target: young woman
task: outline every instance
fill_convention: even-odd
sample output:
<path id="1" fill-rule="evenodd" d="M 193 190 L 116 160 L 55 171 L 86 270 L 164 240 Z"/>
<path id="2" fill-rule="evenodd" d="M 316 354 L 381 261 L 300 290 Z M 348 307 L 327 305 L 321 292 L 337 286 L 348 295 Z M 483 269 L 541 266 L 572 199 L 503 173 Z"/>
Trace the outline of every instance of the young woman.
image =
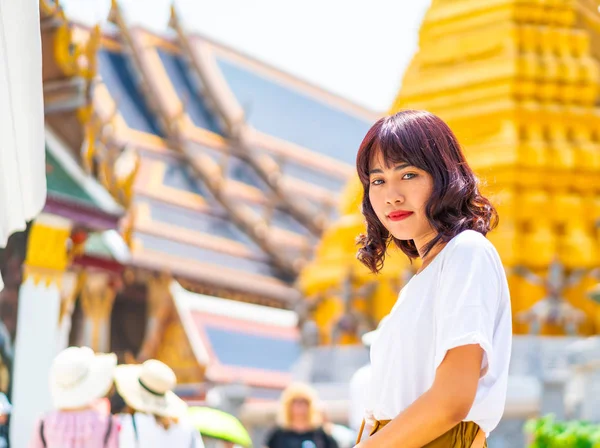
<path id="1" fill-rule="evenodd" d="M 107 395 L 113 384 L 113 376 L 117 363 L 116 354 L 96 354 L 89 347 L 69 347 L 58 354 L 54 359 L 50 374 L 50 387 L 55 410 L 43 416 L 36 425 L 28 448 L 118 448 L 119 422 L 106 411 L 100 409 L 99 402 Z"/>
<path id="2" fill-rule="evenodd" d="M 368 437 L 358 444 L 359 448 L 486 447 L 486 437 L 498 424 L 504 410 L 512 335 L 509 293 L 504 269 L 495 248 L 484 236 L 497 225 L 497 214 L 490 202 L 480 194 L 475 176 L 467 163 L 453 132 L 441 119 L 428 112 L 407 110 L 379 120 L 368 132 L 361 145 L 357 158 L 357 170 L 364 189 L 362 208 L 367 224 L 367 232 L 359 238 L 359 260 L 375 273 L 382 269 L 388 247 L 394 244 L 412 259 L 421 258 L 422 264 L 418 272 L 403 288 L 385 323 L 381 327 L 371 347 L 372 373 L 366 417 Z"/>
<path id="3" fill-rule="evenodd" d="M 115 394 L 112 398 L 113 412 L 119 412 L 121 429 L 119 436 L 119 448 L 175 448 L 179 447 L 188 448 L 204 448 L 203 443 L 199 433 L 189 423 L 186 418 L 187 412 L 187 404 L 172 391 L 176 385 L 176 376 L 172 369 L 165 364 L 157 360 L 150 359 L 139 365 L 118 365 L 115 372 Z"/>
<path id="4" fill-rule="evenodd" d="M 312 388 L 305 384 L 295 383 L 287 387 L 281 397 L 278 418 L 278 426 L 267 437 L 266 448 L 338 448 L 337 442 L 323 428 L 323 422 L 322 415 L 318 409 L 316 393 Z"/>

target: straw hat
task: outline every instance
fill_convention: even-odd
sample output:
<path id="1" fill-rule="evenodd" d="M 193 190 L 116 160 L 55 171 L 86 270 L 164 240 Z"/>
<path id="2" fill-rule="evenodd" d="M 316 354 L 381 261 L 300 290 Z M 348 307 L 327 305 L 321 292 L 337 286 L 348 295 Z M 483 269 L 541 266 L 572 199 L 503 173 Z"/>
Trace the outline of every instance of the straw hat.
<path id="1" fill-rule="evenodd" d="M 113 375 L 117 362 L 116 354 L 95 354 L 91 348 L 85 347 L 69 347 L 58 354 L 54 359 L 50 375 L 50 387 L 54 405 L 58 409 L 74 409 L 88 406 L 96 400 L 105 396 L 111 389 L 113 382 Z"/>
<path id="2" fill-rule="evenodd" d="M 129 406 L 137 411 L 165 417 L 182 417 L 187 411 L 187 404 L 172 392 L 176 384 L 176 377 L 172 369 L 165 364 L 157 360 L 149 360 L 140 365 L 121 365 L 116 368 L 115 375 L 115 383 L 118 392 Z"/>

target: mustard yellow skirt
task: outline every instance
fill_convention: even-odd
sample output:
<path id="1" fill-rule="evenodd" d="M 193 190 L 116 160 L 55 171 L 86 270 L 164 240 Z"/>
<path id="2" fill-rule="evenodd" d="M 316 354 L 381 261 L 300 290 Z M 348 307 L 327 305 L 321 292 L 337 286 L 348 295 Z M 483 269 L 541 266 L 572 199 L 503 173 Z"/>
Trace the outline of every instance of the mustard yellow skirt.
<path id="1" fill-rule="evenodd" d="M 487 448 L 487 442 L 484 434 L 476 423 L 472 422 L 462 422 L 422 448 Z M 390 421 L 376 421 L 370 433 L 371 436 L 380 430 Z M 359 437 L 359 441 L 362 434 L 362 428 Z"/>

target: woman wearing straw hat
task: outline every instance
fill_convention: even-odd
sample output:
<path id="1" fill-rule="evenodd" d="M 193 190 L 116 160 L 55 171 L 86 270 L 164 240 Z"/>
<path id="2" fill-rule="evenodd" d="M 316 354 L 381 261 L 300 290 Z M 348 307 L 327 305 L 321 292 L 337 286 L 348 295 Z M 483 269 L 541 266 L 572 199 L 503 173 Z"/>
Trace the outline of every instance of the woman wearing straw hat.
<path id="1" fill-rule="evenodd" d="M 57 355 L 53 363 L 50 374 L 50 385 L 53 402 L 56 410 L 41 418 L 37 425 L 29 448 L 116 448 L 118 444 L 118 421 L 108 413 L 101 411 L 97 405 L 99 400 L 108 394 L 113 384 L 113 376 L 117 361 L 116 354 L 94 354 L 93 350 L 87 347 L 69 347 Z"/>
<path id="2" fill-rule="evenodd" d="M 127 448 L 204 447 L 199 433 L 186 422 L 182 420 L 187 415 L 187 404 L 172 391 L 176 384 L 176 377 L 172 369 L 162 362 L 155 360 L 149 360 L 140 365 L 121 365 L 117 367 L 115 374 L 116 393 L 121 397 L 125 405 L 121 415 L 120 448 Z"/>

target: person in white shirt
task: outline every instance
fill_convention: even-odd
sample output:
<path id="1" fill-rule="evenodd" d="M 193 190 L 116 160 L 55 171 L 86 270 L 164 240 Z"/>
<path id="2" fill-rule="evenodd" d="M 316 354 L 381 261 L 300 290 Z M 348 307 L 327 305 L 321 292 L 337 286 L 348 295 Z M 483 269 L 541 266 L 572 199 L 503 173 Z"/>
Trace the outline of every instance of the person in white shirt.
<path id="1" fill-rule="evenodd" d="M 368 437 L 358 443 L 359 448 L 482 447 L 487 446 L 486 437 L 497 425 L 504 411 L 512 336 L 510 300 L 506 276 L 498 254 L 485 235 L 496 226 L 498 217 L 494 207 L 479 191 L 477 179 L 466 161 L 456 137 L 446 123 L 430 112 L 406 110 L 377 121 L 364 138 L 357 157 L 357 169 L 364 191 L 362 210 L 367 222 L 367 232 L 359 238 L 359 260 L 376 274 L 383 266 L 387 249 L 392 243 L 412 259 L 421 258 L 421 267 L 405 286 L 371 346 L 371 374 L 366 417 Z"/>
<path id="2" fill-rule="evenodd" d="M 121 428 L 119 435 L 119 448 L 162 448 L 167 447 L 198 448 L 205 448 L 200 433 L 187 422 L 187 404 L 172 391 L 176 384 L 176 377 L 172 369 L 160 361 L 150 359 L 139 365 L 118 365 L 115 372 L 115 380 L 116 394 L 124 403 L 124 407 L 119 415 Z"/>

